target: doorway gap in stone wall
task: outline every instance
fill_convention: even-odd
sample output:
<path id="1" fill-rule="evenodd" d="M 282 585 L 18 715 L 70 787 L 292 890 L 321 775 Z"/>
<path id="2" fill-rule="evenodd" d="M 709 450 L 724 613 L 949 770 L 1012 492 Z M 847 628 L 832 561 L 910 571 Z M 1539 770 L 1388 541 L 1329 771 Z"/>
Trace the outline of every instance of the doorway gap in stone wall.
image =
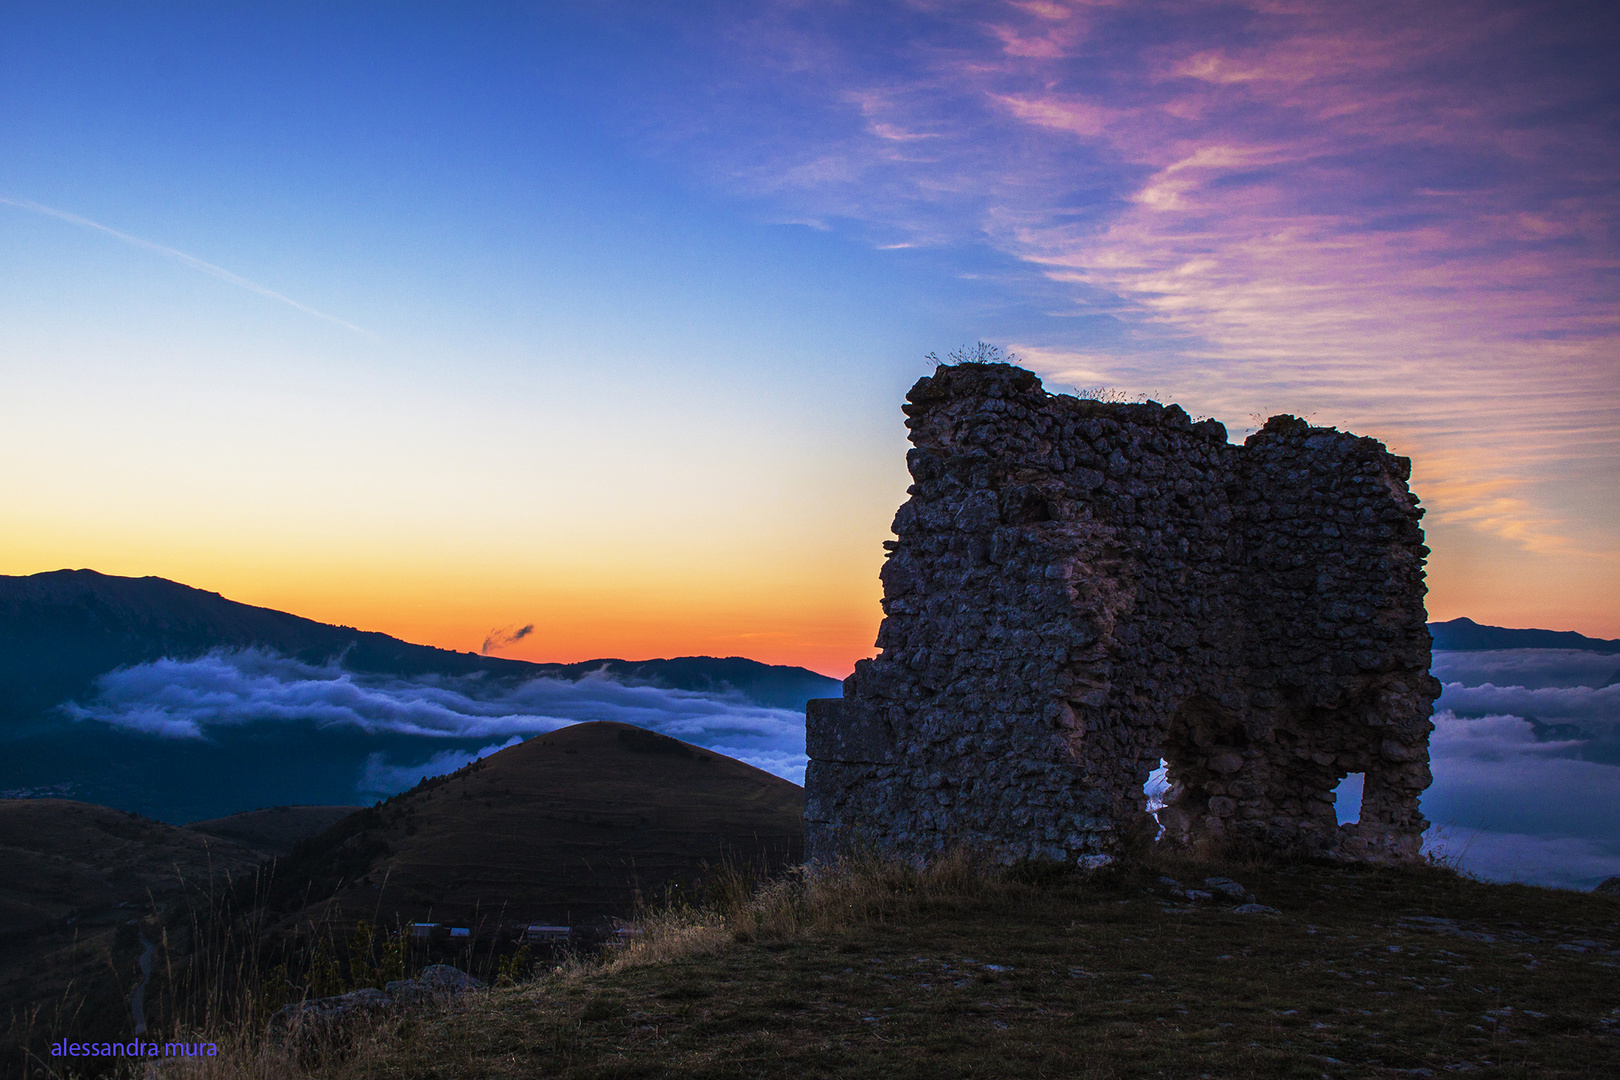
<path id="1" fill-rule="evenodd" d="M 1360 817 L 1365 775 L 1364 773 L 1350 773 L 1341 780 L 1334 790 L 1334 801 L 1337 820 L 1340 825 L 1353 824 L 1357 823 Z"/>
<path id="2" fill-rule="evenodd" d="M 1148 780 L 1143 785 L 1146 811 L 1157 820 L 1158 813 L 1166 804 L 1166 799 L 1170 786 L 1167 776 L 1168 768 L 1168 761 L 1161 757 L 1156 768 L 1150 772 Z M 1161 839 L 1165 831 L 1162 823 L 1158 828 L 1155 840 Z"/>

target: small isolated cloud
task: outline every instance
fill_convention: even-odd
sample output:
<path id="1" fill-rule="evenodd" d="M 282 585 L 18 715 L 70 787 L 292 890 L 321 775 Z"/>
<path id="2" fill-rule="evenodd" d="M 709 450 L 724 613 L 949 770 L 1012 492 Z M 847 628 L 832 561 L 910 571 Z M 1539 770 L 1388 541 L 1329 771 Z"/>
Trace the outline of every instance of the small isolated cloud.
<path id="1" fill-rule="evenodd" d="M 456 771 L 477 760 L 522 742 L 520 737 L 514 735 L 503 743 L 491 744 L 478 750 L 468 751 L 448 750 L 442 751 L 415 765 L 389 765 L 383 753 L 379 752 L 369 755 L 360 780 L 356 785 L 357 793 L 370 798 L 384 797 L 408 790 L 424 779 L 439 776 Z"/>
<path id="2" fill-rule="evenodd" d="M 488 740 L 496 747 L 583 721 L 610 720 L 632 724 L 717 751 L 801 784 L 806 759 L 803 715 L 797 711 L 758 706 L 737 695 L 717 695 L 621 683 L 600 672 L 576 680 L 539 678 L 517 683 L 493 682 L 480 676 L 407 678 L 349 672 L 336 663 L 316 665 L 261 650 L 217 651 L 188 661 L 165 659 L 112 672 L 98 679 L 94 698 L 62 707 L 76 721 L 95 721 L 161 738 L 199 740 L 218 729 L 269 723 L 296 723 L 423 739 L 425 764 L 393 766 L 379 757 L 369 764 L 361 784 L 378 784 L 407 775 L 413 785 L 432 762 L 443 760 L 451 770 L 471 760 L 463 750 L 445 751 L 444 741 Z"/>
<path id="3" fill-rule="evenodd" d="M 1503 761 L 1526 755 L 1550 757 L 1582 744 L 1585 740 L 1578 738 L 1542 739 L 1526 718 L 1510 715 L 1487 715 L 1480 717 L 1459 717 L 1447 709 L 1435 715 L 1435 730 L 1431 738 L 1431 752 L 1452 760 Z"/>
<path id="4" fill-rule="evenodd" d="M 1595 689 L 1587 687 L 1545 687 L 1533 689 L 1515 685 L 1501 686 L 1489 684 L 1472 687 L 1447 683 L 1438 706 L 1461 716 L 1479 716 L 1494 712 L 1519 717 L 1533 717 L 1542 722 L 1576 723 L 1585 726 L 1594 734 L 1615 734 L 1620 717 L 1620 685 Z"/>
<path id="5" fill-rule="evenodd" d="M 481 654 L 487 655 L 495 650 L 505 648 L 517 643 L 532 634 L 535 628 L 534 624 L 530 623 L 514 630 L 512 626 L 491 630 L 484 640 L 479 650 Z"/>

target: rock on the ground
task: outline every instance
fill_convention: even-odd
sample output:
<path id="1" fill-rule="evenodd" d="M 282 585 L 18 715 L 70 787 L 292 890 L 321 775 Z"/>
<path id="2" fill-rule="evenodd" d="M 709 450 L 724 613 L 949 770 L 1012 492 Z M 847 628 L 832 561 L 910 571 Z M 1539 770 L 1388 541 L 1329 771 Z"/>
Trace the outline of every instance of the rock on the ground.
<path id="1" fill-rule="evenodd" d="M 1203 883 L 1205 889 L 1217 892 L 1238 903 L 1245 904 L 1253 904 L 1256 900 L 1255 896 L 1239 883 L 1232 879 L 1225 877 L 1211 877 L 1205 879 Z"/>
<path id="2" fill-rule="evenodd" d="M 336 1019 L 357 1013 L 416 1004 L 436 998 L 442 998 L 485 987 L 484 982 L 450 965 L 437 963 L 426 968 L 414 979 L 388 981 L 382 990 L 372 987 L 362 988 L 339 995 L 305 1000 L 285 1006 L 274 1015 L 276 1020 L 285 1023 L 296 1017 L 317 1018 L 324 1020 Z"/>

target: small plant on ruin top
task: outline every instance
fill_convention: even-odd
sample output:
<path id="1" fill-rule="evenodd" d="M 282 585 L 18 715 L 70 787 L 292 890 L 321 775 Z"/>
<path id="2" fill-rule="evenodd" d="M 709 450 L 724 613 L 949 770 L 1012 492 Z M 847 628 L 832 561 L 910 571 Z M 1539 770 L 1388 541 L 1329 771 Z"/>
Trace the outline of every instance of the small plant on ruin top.
<path id="1" fill-rule="evenodd" d="M 1018 364 L 1023 362 L 1022 357 L 1010 351 L 1004 351 L 999 347 L 981 340 L 972 346 L 963 346 L 948 353 L 947 360 L 941 361 L 935 352 L 931 352 L 923 358 L 934 365 L 949 364 L 992 364 L 999 363 Z"/>

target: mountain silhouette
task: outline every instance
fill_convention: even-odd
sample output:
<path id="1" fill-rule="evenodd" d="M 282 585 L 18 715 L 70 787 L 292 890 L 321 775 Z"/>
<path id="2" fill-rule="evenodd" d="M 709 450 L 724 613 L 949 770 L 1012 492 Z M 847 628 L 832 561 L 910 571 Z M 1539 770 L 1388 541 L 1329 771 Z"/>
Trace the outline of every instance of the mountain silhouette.
<path id="1" fill-rule="evenodd" d="M 555 713 L 535 704 L 541 722 L 630 718 L 606 702 L 622 684 L 706 695 L 724 717 L 767 709 L 802 711 L 807 698 L 838 695 L 840 682 L 803 668 L 769 665 L 743 658 L 600 659 L 566 664 L 542 664 L 440 649 L 238 602 L 165 579 L 117 577 L 86 570 L 66 570 L 23 577 L 0 577 L 0 797 L 58 797 L 108 805 L 178 824 L 282 804 L 338 805 L 362 802 L 456 766 L 510 738 L 475 729 L 479 716 L 524 711 L 504 698 L 553 680 L 578 686 L 588 708 Z M 301 703 L 293 693 L 228 715 L 196 670 L 177 672 L 172 667 L 222 655 L 221 671 L 257 652 L 276 659 L 253 687 L 236 668 L 238 705 L 249 692 L 283 692 L 293 676 L 318 693 L 382 696 L 402 709 L 432 706 L 434 696 L 462 694 L 466 730 L 430 730 L 358 720 L 333 721 L 330 701 Z M 137 676 L 145 695 L 115 716 L 84 708 L 106 700 L 107 680 L 123 670 Z M 190 710 L 177 731 L 139 722 L 142 715 L 175 716 L 165 701 L 185 692 Z M 376 766 L 403 780 L 368 780 Z M 693 705 L 664 696 L 671 709 Z M 290 663 L 314 667 L 287 675 Z"/>
<path id="2" fill-rule="evenodd" d="M 807 698 L 839 694 L 838 681 L 800 667 L 769 665 L 744 658 L 683 657 L 635 661 L 607 658 L 564 664 L 533 663 L 413 644 L 384 634 L 322 623 L 273 609 L 251 606 L 159 577 L 118 577 L 81 569 L 56 571 L 27 576 L 0 576 L 0 720 L 25 718 L 89 692 L 97 677 L 115 669 L 166 658 L 185 659 L 219 649 L 264 648 L 314 664 L 340 659 L 345 670 L 407 677 L 485 675 L 510 681 L 546 676 L 575 679 L 599 670 L 619 679 L 706 693 L 738 692 L 760 705 L 800 709 Z"/>
<path id="3" fill-rule="evenodd" d="M 1527 648 L 1580 650 L 1606 654 L 1620 653 L 1620 640 L 1596 639 L 1575 632 L 1538 629 L 1515 629 L 1479 624 L 1468 618 L 1460 618 L 1448 621 L 1428 624 L 1434 649 L 1452 651 L 1480 651 Z"/>

